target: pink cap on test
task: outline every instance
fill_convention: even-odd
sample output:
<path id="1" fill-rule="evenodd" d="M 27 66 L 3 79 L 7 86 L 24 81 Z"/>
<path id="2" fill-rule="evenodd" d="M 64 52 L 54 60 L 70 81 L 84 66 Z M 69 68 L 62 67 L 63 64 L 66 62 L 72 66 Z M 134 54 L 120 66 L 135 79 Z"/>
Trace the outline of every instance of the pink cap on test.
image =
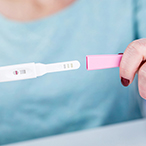
<path id="1" fill-rule="evenodd" d="M 120 55 L 115 54 L 113 55 L 87 55 L 86 58 L 86 66 L 87 70 L 92 70 L 103 69 L 110 68 L 119 67 L 120 65 L 121 60 L 123 55 L 119 54 Z"/>

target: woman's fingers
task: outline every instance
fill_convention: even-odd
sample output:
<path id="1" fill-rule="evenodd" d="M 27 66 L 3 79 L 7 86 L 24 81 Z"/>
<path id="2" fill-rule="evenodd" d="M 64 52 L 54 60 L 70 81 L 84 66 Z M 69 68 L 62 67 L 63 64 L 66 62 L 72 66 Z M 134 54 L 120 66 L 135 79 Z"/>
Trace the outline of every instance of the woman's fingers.
<path id="1" fill-rule="evenodd" d="M 146 99 L 146 63 L 144 63 L 140 68 L 138 72 L 138 82 L 139 92 L 141 96 L 142 97 Z"/>
<path id="2" fill-rule="evenodd" d="M 142 61 L 146 60 L 146 39 L 138 39 L 140 40 L 133 41 L 133 42 L 129 44 L 124 53 L 120 64 L 120 73 L 121 81 L 124 86 L 128 86 L 132 82 L 137 71 L 142 67 L 141 65 Z M 141 70 L 139 73 L 144 75 L 144 71 L 142 71 L 142 73 L 141 72 Z M 141 79 L 143 77 L 140 77 L 140 81 Z M 145 81 L 146 83 L 146 79 L 145 77 Z M 141 88 L 142 84 L 140 87 Z M 140 82 L 139 84 L 141 84 Z"/>

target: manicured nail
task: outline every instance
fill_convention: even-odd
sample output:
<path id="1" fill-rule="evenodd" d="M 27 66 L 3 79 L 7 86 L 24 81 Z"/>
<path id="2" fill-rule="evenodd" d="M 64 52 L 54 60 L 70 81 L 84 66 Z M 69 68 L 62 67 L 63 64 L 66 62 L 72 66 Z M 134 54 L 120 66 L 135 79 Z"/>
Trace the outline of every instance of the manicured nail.
<path id="1" fill-rule="evenodd" d="M 122 77 L 121 78 L 121 82 L 123 86 L 127 87 L 129 84 L 130 82 L 131 81 Z"/>
<path id="2" fill-rule="evenodd" d="M 118 53 L 118 55 L 123 55 L 123 53 Z"/>

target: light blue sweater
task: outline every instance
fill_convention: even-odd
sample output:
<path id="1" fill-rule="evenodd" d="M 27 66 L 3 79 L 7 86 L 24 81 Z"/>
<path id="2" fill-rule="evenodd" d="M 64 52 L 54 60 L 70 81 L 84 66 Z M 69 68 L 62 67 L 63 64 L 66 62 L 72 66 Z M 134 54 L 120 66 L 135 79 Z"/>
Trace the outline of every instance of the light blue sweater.
<path id="1" fill-rule="evenodd" d="M 132 0 L 79 0 L 72 5 L 59 13 L 58 13 L 47 18 L 28 23 L 21 23 L 12 21 L 0 16 L 0 66 L 34 62 L 39 63 L 47 63 L 45 64 L 74 60 L 79 60 L 81 64 L 81 68 L 79 70 L 57 73 L 51 73 L 35 79 L 4 83 L 0 83 L 0 144 L 4 144 L 42 137 L 57 134 L 96 127 L 134 119 L 142 117 L 132 85 L 130 87 L 126 88 L 121 85 L 119 75 L 119 68 L 91 71 L 87 71 L 85 68 L 85 59 L 86 55 L 103 54 L 116 54 L 125 50 L 127 46 L 135 37 L 134 25 L 135 20 L 133 10 L 134 5 Z"/>

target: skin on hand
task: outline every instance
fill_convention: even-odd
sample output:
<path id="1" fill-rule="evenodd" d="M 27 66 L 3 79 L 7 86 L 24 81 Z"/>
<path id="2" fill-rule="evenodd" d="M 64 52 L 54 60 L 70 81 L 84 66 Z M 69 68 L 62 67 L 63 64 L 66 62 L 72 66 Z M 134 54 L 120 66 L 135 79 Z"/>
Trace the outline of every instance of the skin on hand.
<path id="1" fill-rule="evenodd" d="M 138 86 L 140 95 L 145 99 L 146 99 L 146 61 L 146 39 L 138 39 L 140 40 L 136 40 L 129 44 L 124 53 L 120 64 L 120 75 L 121 81 L 124 86 L 127 86 L 132 83 L 132 82 L 134 78 L 136 73 L 138 74 Z"/>

